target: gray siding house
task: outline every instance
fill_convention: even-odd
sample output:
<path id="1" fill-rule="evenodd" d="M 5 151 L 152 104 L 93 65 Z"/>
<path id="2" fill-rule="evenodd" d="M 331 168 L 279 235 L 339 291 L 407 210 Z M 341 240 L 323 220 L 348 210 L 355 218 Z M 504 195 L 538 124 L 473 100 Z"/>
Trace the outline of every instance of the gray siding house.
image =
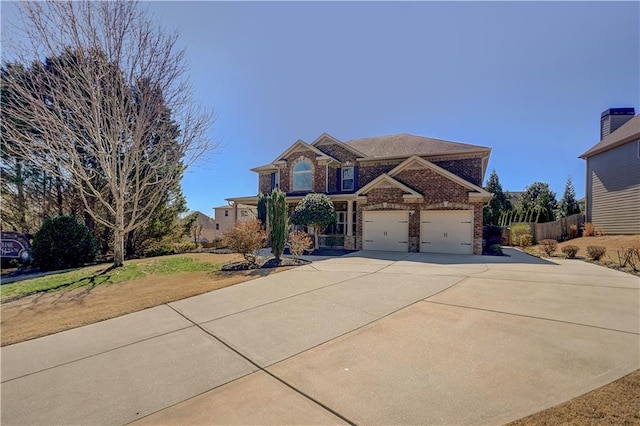
<path id="1" fill-rule="evenodd" d="M 586 221 L 601 229 L 607 234 L 640 234 L 640 115 L 635 116 L 627 114 L 626 121 L 611 129 L 611 133 L 606 134 L 609 129 L 605 129 L 605 136 L 594 146 L 579 157 L 586 160 Z"/>

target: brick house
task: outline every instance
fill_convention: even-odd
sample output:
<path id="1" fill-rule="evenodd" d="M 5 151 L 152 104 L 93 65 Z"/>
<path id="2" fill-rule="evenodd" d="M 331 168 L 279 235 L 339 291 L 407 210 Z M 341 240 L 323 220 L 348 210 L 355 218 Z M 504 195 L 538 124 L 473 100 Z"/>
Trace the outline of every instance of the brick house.
<path id="1" fill-rule="evenodd" d="M 276 187 L 285 192 L 291 209 L 309 192 L 325 193 L 331 198 L 336 210 L 337 224 L 325 232 L 340 237 L 341 245 L 349 249 L 478 254 L 482 252 L 482 206 L 492 195 L 481 188 L 491 150 L 486 147 L 405 134 L 351 140 L 343 142 L 325 133 L 309 144 L 299 139 L 270 163 L 253 169 L 258 175 L 258 191 L 269 194 Z M 226 199 L 233 205 L 257 205 L 257 196 Z"/>

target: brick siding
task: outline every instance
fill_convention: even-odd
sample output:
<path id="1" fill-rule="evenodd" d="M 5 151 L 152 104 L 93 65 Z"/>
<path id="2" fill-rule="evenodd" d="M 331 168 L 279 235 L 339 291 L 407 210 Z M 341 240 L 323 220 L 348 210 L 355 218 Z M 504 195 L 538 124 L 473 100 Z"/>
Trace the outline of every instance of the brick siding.
<path id="1" fill-rule="evenodd" d="M 439 161 L 432 161 L 432 163 L 478 186 L 482 186 L 482 160 L 480 157 L 474 158 Z"/>

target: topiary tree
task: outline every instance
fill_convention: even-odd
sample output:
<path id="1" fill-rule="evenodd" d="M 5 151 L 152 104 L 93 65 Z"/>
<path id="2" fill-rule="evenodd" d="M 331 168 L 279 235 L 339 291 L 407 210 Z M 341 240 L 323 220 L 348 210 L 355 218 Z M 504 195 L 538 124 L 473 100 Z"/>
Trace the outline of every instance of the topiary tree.
<path id="1" fill-rule="evenodd" d="M 336 223 L 335 209 L 332 202 L 328 196 L 324 194 L 314 193 L 309 193 L 299 202 L 291 216 L 291 222 L 295 225 L 311 226 L 314 231 L 314 248 L 318 248 L 318 236 L 321 231 L 329 225 Z"/>
<path id="2" fill-rule="evenodd" d="M 287 206 L 285 193 L 277 189 L 276 188 L 267 199 L 267 206 L 269 221 L 272 252 L 275 258 L 279 260 L 283 252 L 287 236 Z"/>
<path id="3" fill-rule="evenodd" d="M 32 248 L 32 256 L 34 260 L 34 264 L 44 270 L 57 270 L 75 267 L 94 261 L 98 253 L 96 240 L 94 236 L 84 224 L 80 223 L 72 216 L 60 216 L 50 219 L 46 219 L 41 227 L 34 236 Z"/>

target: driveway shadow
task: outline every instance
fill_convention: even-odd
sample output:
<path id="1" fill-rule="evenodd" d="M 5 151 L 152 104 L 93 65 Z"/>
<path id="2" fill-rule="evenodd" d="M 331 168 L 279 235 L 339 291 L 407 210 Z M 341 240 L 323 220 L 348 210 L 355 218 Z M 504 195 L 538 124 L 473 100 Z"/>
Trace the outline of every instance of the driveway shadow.
<path id="1" fill-rule="evenodd" d="M 377 251 L 360 251 L 342 256 L 345 257 L 359 257 L 369 259 L 375 259 L 391 261 L 402 261 L 448 265 L 483 264 L 516 264 L 547 265 L 558 266 L 558 264 L 551 261 L 534 256 L 528 254 L 512 248 L 503 248 L 504 256 L 474 255 L 443 254 L 437 253 L 411 253 L 399 252 Z"/>

